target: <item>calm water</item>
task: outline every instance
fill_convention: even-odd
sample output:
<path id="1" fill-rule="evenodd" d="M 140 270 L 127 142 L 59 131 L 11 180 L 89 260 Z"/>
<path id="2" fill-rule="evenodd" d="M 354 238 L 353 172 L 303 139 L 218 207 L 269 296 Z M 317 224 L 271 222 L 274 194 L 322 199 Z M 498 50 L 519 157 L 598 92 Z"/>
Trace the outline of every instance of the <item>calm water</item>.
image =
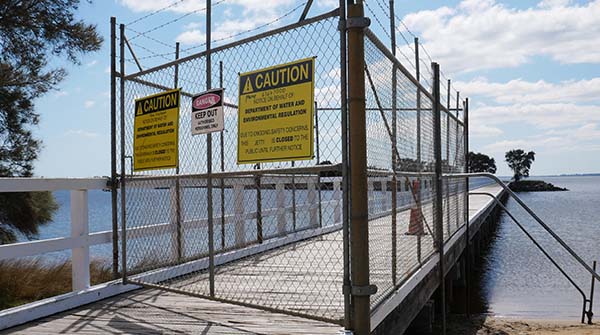
<path id="1" fill-rule="evenodd" d="M 532 318 L 548 318 L 577 320 L 581 316 L 582 299 L 579 293 L 545 257 L 510 219 L 504 212 L 500 220 L 496 238 L 491 245 L 483 266 L 481 294 L 489 312 L 498 316 Z M 600 261 L 600 177 L 545 177 L 537 178 L 569 189 L 569 192 L 550 192 L 520 193 L 519 196 L 561 237 L 586 261 L 590 263 L 594 260 Z M 538 240 L 574 278 L 585 293 L 589 294 L 591 278 L 581 266 L 576 265 L 567 253 L 559 249 L 559 245 L 546 233 L 512 200 L 508 200 L 507 208 Z M 600 306 L 600 292 L 596 292 L 593 306 Z M 600 289 L 598 282 L 595 288 Z"/>

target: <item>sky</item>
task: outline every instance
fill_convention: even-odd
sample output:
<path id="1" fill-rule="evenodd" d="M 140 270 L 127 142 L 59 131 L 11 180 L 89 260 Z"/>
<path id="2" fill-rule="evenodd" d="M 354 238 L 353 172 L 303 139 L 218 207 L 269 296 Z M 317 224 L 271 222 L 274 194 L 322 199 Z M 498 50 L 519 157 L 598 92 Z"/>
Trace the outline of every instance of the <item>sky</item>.
<path id="1" fill-rule="evenodd" d="M 405 54 L 412 52 L 403 40 L 411 42 L 414 34 L 434 61 L 438 62 L 445 76 L 453 81 L 454 88 L 470 99 L 470 150 L 487 154 L 495 158 L 499 175 L 511 175 L 504 159 L 504 152 L 517 148 L 536 151 L 536 158 L 531 171 L 531 175 L 544 175 L 600 172 L 600 23 L 600 1 L 570 1 L 566 0 L 522 1 L 471 0 L 457 1 L 421 1 L 395 0 L 398 51 Z M 57 88 L 35 102 L 42 121 L 32 130 L 44 143 L 41 155 L 35 166 L 35 175 L 49 177 L 85 177 L 110 175 L 110 16 L 116 16 L 118 22 L 127 24 L 127 33 L 145 69 L 172 59 L 175 41 L 180 41 L 184 56 L 203 50 L 205 31 L 205 2 L 190 0 L 97 0 L 91 3 L 83 1 L 76 14 L 78 18 L 96 25 L 105 42 L 100 51 L 82 56 L 80 65 L 69 64 L 59 59 L 52 60 L 51 67 L 65 67 L 70 74 Z M 301 2 L 289 0 L 255 1 L 251 0 L 213 0 L 213 44 L 225 43 L 297 21 L 302 9 Z M 371 29 L 384 40 L 390 34 L 388 17 L 381 9 L 387 9 L 388 0 L 366 0 L 366 15 L 372 18 Z M 337 7 L 337 1 L 316 0 L 308 16 L 326 12 Z M 409 60 L 398 57 L 408 70 L 412 69 Z M 134 65 L 127 63 L 128 72 L 135 70 Z M 146 36 L 132 37 L 146 30 Z"/>

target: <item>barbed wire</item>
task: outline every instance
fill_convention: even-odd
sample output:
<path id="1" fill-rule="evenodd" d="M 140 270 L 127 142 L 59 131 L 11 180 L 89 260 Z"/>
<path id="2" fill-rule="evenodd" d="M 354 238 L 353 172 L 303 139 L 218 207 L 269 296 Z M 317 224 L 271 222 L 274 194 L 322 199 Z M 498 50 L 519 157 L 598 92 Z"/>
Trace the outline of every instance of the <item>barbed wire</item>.
<path id="1" fill-rule="evenodd" d="M 145 34 L 143 34 L 135 30 L 130 28 L 125 28 L 128 30 L 136 34 L 138 34 L 138 36 L 142 36 L 157 43 L 170 48 L 172 48 L 175 46 L 171 45 L 167 44 L 167 43 L 157 39 L 151 36 L 149 36 Z"/>
<path id="2" fill-rule="evenodd" d="M 146 15 L 132 21 L 126 24 L 128 26 L 132 25 L 136 23 L 146 19 L 152 16 L 171 8 L 187 0 L 177 0 L 169 5 L 154 11 Z"/>
<path id="3" fill-rule="evenodd" d="M 177 22 L 191 15 L 199 12 L 204 11 L 208 8 L 204 7 L 187 13 L 176 18 L 168 21 L 162 24 L 142 32 L 135 36 L 130 39 L 130 41 L 139 37 L 140 36 L 145 35 L 151 32 L 153 32 L 173 23 Z M 215 7 L 226 1 L 227 0 L 220 0 L 211 5 L 211 8 Z"/>
<path id="4" fill-rule="evenodd" d="M 232 34 L 221 38 L 211 40 L 211 43 L 215 43 L 220 42 L 240 36 L 249 33 L 259 30 L 276 23 L 291 15 L 299 9 L 305 6 L 306 2 L 304 2 L 289 11 L 273 20 L 266 23 L 250 29 Z M 206 42 L 193 47 L 186 48 L 181 50 L 183 52 L 188 52 L 199 48 L 206 45 Z"/>
<path id="5" fill-rule="evenodd" d="M 372 13 L 375 20 L 387 36 L 387 37 L 391 39 L 391 35 L 387 31 L 381 22 L 378 17 L 368 4 L 367 2 L 363 2 L 368 10 Z M 411 59 L 404 53 L 399 49 L 397 47 L 397 50 L 410 65 L 415 71 L 416 74 L 416 68 Z M 381 7 L 380 8 L 383 10 Z"/>

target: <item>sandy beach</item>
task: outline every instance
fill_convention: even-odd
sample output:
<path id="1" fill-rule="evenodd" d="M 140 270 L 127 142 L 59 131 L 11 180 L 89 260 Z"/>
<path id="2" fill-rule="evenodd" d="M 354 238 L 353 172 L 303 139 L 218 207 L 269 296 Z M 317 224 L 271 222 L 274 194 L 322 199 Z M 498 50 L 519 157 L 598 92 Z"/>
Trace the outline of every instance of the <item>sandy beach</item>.
<path id="1" fill-rule="evenodd" d="M 451 315 L 448 320 L 447 334 L 466 335 L 531 335 L 554 334 L 579 335 L 600 335 L 600 323 L 598 322 L 592 325 L 583 324 L 579 323 L 575 320 L 535 320 L 504 318 L 489 316 L 472 316 L 471 320 L 467 320 L 463 315 Z M 442 333 L 437 328 L 435 333 Z"/>

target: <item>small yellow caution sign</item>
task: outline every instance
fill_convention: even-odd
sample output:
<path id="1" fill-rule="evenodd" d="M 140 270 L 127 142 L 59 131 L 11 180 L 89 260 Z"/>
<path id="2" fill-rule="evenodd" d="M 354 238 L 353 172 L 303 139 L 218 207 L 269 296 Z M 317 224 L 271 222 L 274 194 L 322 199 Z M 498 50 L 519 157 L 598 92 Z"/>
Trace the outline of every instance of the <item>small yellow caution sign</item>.
<path id="1" fill-rule="evenodd" d="M 178 166 L 178 133 L 180 102 L 180 90 L 176 89 L 149 96 L 135 100 L 134 137 L 133 166 L 133 170 L 137 171 L 157 169 L 174 168 Z"/>
<path id="2" fill-rule="evenodd" d="M 238 164 L 299 160 L 308 160 L 313 158 L 314 131 L 313 127 L 314 113 L 314 58 L 309 58 L 250 72 L 239 74 L 238 132 L 238 151 L 237 160 Z"/>

